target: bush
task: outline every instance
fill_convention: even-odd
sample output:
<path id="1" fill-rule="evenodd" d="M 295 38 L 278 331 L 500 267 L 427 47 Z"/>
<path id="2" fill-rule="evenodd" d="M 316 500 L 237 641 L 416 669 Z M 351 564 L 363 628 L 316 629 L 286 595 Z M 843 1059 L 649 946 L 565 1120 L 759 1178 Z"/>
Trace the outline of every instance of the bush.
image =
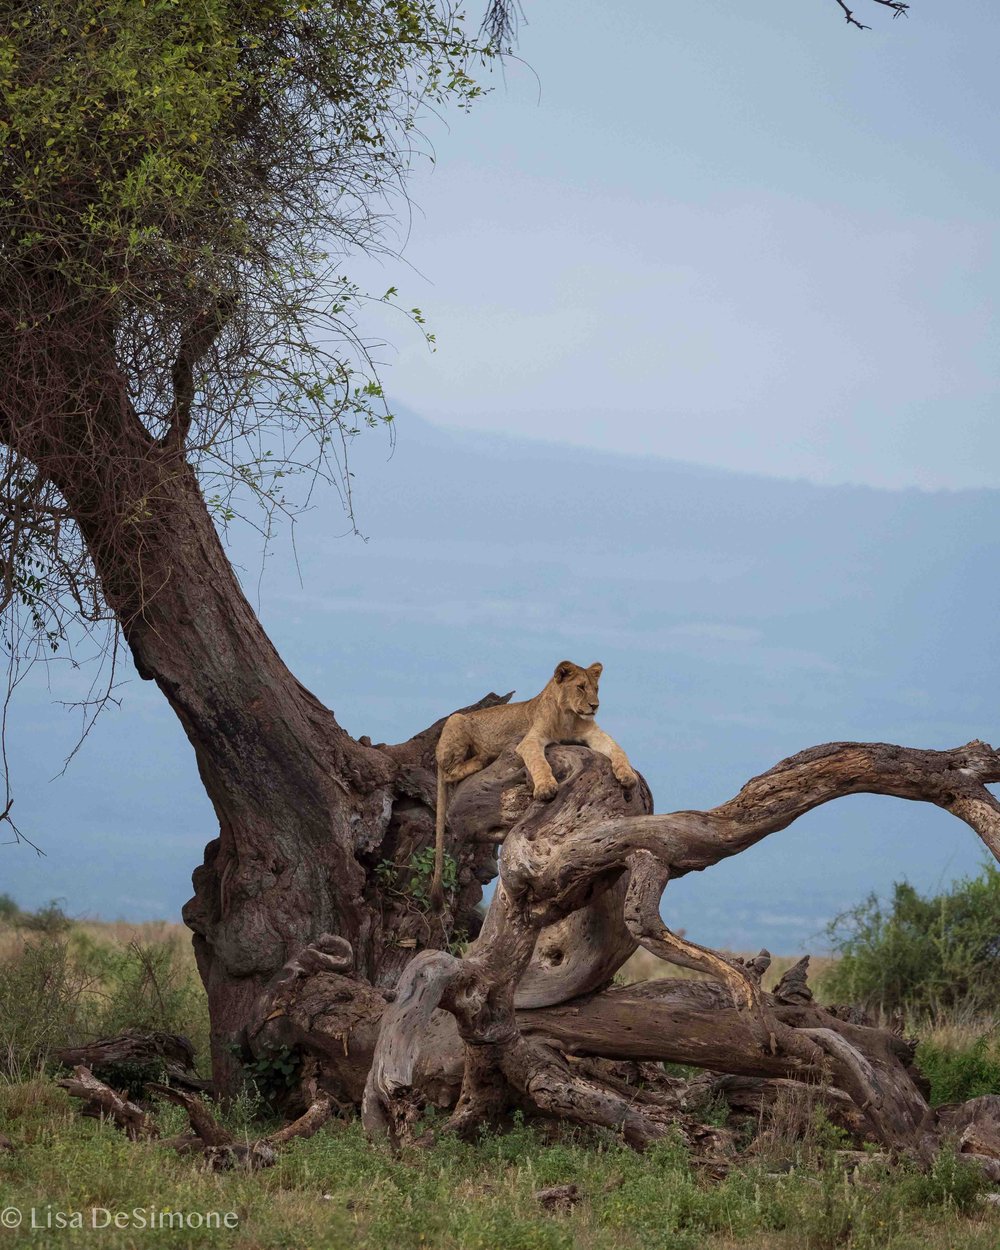
<path id="1" fill-rule="evenodd" d="M 0 923 L 12 925 L 18 923 L 22 916 L 22 912 L 11 895 L 4 893 L 0 895 Z"/>
<path id="2" fill-rule="evenodd" d="M 21 1079 L 45 1065 L 54 1051 L 132 1029 L 185 1034 L 193 1044 L 203 1064 L 208 1062 L 209 1029 L 206 999 L 189 950 L 175 940 L 124 942 L 95 938 L 76 925 L 66 931 L 50 917 L 31 937 L 18 943 L 0 961 L 0 1080 Z"/>
<path id="3" fill-rule="evenodd" d="M 44 907 L 40 908 L 34 913 L 21 913 L 18 917 L 18 924 L 31 931 L 51 935 L 56 935 L 68 931 L 71 926 L 72 922 L 65 914 L 57 899 L 53 899 Z"/>
<path id="4" fill-rule="evenodd" d="M 23 1080 L 46 1061 L 51 1051 L 75 1041 L 85 1027 L 87 976 L 70 958 L 65 940 L 42 935 L 38 940 L 28 942 L 0 965 L 0 1080 Z"/>
<path id="5" fill-rule="evenodd" d="M 828 926 L 828 936 L 841 957 L 822 979 L 822 991 L 827 998 L 862 1004 L 887 1014 L 901 1010 L 915 1015 L 962 1009 L 987 1012 L 1000 1007 L 1000 869 L 987 864 L 979 877 L 960 880 L 948 892 L 924 898 L 907 882 L 897 883 L 888 907 L 874 895 L 838 917 Z"/>
<path id="6" fill-rule="evenodd" d="M 1000 1057 L 991 1051 L 991 1035 L 987 1033 L 976 1039 L 968 1049 L 958 1050 L 930 1041 L 921 1041 L 917 1051 L 917 1061 L 921 1070 L 931 1083 L 930 1102 L 935 1106 L 943 1103 L 960 1102 L 987 1094 L 1000 1094 Z"/>

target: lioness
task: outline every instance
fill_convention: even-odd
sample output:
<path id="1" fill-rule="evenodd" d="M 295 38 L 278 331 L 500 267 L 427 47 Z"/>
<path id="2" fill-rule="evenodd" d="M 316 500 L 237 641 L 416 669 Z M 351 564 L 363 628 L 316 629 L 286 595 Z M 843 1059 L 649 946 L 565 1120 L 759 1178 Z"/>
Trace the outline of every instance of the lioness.
<path id="1" fill-rule="evenodd" d="M 455 713 L 446 720 L 436 750 L 437 772 L 437 796 L 435 861 L 430 900 L 435 911 L 443 907 L 442 881 L 448 787 L 489 765 L 511 746 L 522 759 L 531 778 L 534 798 L 547 801 L 555 795 L 559 785 L 546 759 L 544 750 L 549 743 L 581 743 L 610 758 L 614 775 L 627 790 L 635 786 L 637 778 L 622 748 L 595 724 L 594 716 L 599 705 L 598 682 L 603 666 L 598 662 L 585 669 L 566 659 L 558 664 L 551 679 L 540 693 L 530 700 L 485 708 L 469 713 Z"/>

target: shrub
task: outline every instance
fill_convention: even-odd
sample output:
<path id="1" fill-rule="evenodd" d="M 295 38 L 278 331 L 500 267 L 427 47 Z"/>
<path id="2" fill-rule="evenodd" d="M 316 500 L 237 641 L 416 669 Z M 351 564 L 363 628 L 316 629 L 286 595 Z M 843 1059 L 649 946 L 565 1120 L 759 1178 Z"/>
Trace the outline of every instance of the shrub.
<path id="1" fill-rule="evenodd" d="M 193 970 L 182 965 L 174 948 L 166 943 L 144 943 L 134 940 L 123 947 L 80 942 L 79 961 L 101 979 L 105 991 L 96 1004 L 91 1026 L 97 1036 L 113 1035 L 128 1029 L 179 1033 L 189 1037 L 196 1046 L 204 1039 L 207 1045 L 207 1020 L 203 988 Z"/>
<path id="2" fill-rule="evenodd" d="M 88 987 L 87 976 L 70 960 L 65 940 L 45 935 L 34 941 L 30 941 L 0 964 L 0 1079 L 22 1080 L 46 1061 L 51 1051 L 74 1040 L 83 1026 L 86 1009 L 85 993 Z"/>
<path id="3" fill-rule="evenodd" d="M 39 908 L 35 913 L 20 913 L 18 921 L 23 927 L 34 932 L 51 935 L 56 935 L 68 931 L 71 926 L 72 922 L 65 914 L 57 899 L 52 899 L 45 907 Z"/>
<path id="4" fill-rule="evenodd" d="M 11 895 L 4 893 L 0 895 L 0 923 L 8 924 L 12 925 L 19 922 L 22 917 L 22 912 Z"/>
<path id="5" fill-rule="evenodd" d="M 829 924 L 828 935 L 840 958 L 823 977 L 822 988 L 825 997 L 864 1004 L 887 1014 L 901 1010 L 920 1015 L 959 1008 L 988 1011 L 1000 1006 L 1000 869 L 987 864 L 979 877 L 958 880 L 948 892 L 924 898 L 907 882 L 896 883 L 890 905 L 873 895 Z"/>
<path id="6" fill-rule="evenodd" d="M 54 1051 L 132 1029 L 178 1033 L 190 1038 L 203 1064 L 208 1062 L 209 1028 L 205 995 L 190 955 L 176 941 L 128 942 L 96 940 L 77 926 L 64 933 L 59 925 L 47 923 L 0 960 L 0 1079 L 21 1079 L 46 1063 Z M 128 1074 L 119 1074 L 126 1085 Z"/>
<path id="7" fill-rule="evenodd" d="M 917 1063 L 931 1084 L 930 1100 L 933 1105 L 962 1101 L 988 1094 L 1000 1094 L 1000 1057 L 990 1050 L 991 1034 L 987 1033 L 975 1040 L 968 1049 L 958 1050 L 929 1041 L 921 1041 L 917 1051 Z"/>

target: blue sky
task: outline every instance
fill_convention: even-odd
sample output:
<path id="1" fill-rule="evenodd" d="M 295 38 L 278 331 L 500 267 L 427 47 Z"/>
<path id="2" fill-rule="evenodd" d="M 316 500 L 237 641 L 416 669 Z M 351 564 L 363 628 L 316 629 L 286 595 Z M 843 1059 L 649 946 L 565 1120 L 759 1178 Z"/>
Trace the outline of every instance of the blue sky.
<path id="1" fill-rule="evenodd" d="M 947 487 L 996 485 L 1000 378 L 996 307 L 1000 270 L 996 238 L 999 9 L 982 1 L 952 6 L 918 0 L 905 20 L 858 0 L 873 30 L 847 28 L 833 0 L 770 4 L 552 1 L 528 4 L 517 61 L 492 76 L 493 93 L 470 112 L 426 128 L 438 160 L 417 170 L 405 255 L 412 271 L 358 269 L 375 287 L 387 276 L 427 312 L 440 344 L 434 355 L 398 322 L 386 323 L 390 389 L 428 419 L 816 481 Z"/>

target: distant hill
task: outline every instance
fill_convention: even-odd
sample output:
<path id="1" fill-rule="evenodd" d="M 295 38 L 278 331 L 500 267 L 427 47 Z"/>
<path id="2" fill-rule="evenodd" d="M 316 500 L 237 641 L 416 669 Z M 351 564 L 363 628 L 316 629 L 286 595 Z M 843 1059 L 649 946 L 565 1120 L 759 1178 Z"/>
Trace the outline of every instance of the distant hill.
<path id="1" fill-rule="evenodd" d="M 385 437 L 368 433 L 355 444 L 352 461 L 359 523 L 369 541 L 344 536 L 346 520 L 328 497 L 295 530 L 301 582 L 284 538 L 263 563 L 245 535 L 234 544 L 246 585 L 279 649 L 302 680 L 331 705 L 347 729 L 396 741 L 489 689 L 535 693 L 560 658 L 604 662 L 601 718 L 650 781 L 659 809 L 713 806 L 784 755 L 828 739 L 878 739 L 936 748 L 998 736 L 996 703 L 1000 492 L 886 492 L 744 476 L 651 458 L 617 457 L 562 446 L 443 430 L 404 414 L 391 459 Z M 73 728 L 34 676 L 12 713 L 18 822 L 50 853 L 44 861 L 5 847 L 0 879 L 27 906 L 61 895 L 70 913 L 175 917 L 214 822 L 186 743 L 159 696 L 133 679 L 62 780 L 48 785 Z M 820 810 L 732 861 L 668 887 L 664 914 L 693 937 L 742 950 L 761 945 L 789 952 L 808 941 L 834 912 L 905 874 L 922 888 L 976 868 L 983 855 L 973 834 L 943 812 L 887 799 L 855 797 Z"/>

